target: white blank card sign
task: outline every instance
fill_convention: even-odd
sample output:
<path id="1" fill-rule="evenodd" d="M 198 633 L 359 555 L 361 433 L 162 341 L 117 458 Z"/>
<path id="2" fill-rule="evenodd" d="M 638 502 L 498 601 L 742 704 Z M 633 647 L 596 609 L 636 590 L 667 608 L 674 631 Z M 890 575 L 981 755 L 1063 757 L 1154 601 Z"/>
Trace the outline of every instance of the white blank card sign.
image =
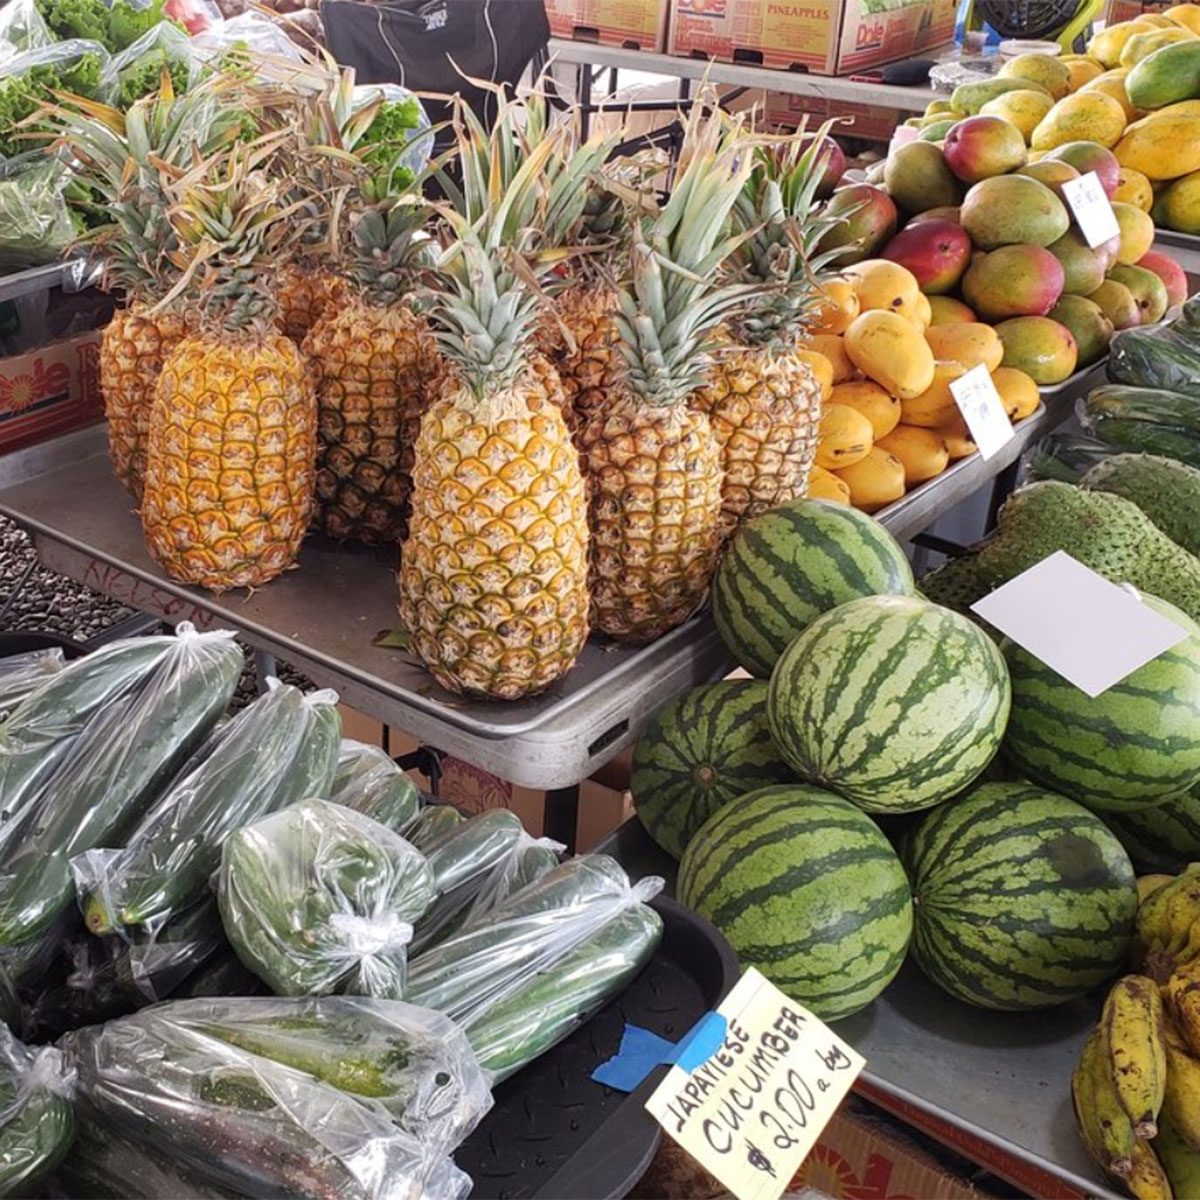
<path id="1" fill-rule="evenodd" d="M 1133 592 L 1106 579 L 1059 550 L 971 606 L 972 610 L 1089 696 L 1095 697 L 1186 638 L 1189 631 L 1142 603 Z"/>

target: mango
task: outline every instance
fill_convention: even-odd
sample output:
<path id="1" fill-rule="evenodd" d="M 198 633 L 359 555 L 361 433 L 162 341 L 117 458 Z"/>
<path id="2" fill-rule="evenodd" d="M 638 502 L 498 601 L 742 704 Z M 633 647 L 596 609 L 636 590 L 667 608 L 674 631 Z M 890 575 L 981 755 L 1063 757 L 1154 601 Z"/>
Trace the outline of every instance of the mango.
<path id="1" fill-rule="evenodd" d="M 1077 350 L 1077 366 L 1083 367 L 1099 360 L 1105 354 L 1114 331 L 1112 323 L 1098 305 L 1081 295 L 1065 295 L 1048 315 L 1067 328 L 1075 339 Z"/>
<path id="2" fill-rule="evenodd" d="M 1117 143 L 1125 129 L 1127 122 L 1125 111 L 1118 101 L 1100 91 L 1083 91 L 1067 97 L 1056 104 L 1034 130 L 1030 139 L 1031 149 L 1048 152 L 1071 141 L 1088 140 L 1110 148 Z"/>
<path id="3" fill-rule="evenodd" d="M 1074 55 L 1066 57 L 1062 60 L 1068 68 L 1068 92 L 1075 92 L 1104 73 L 1104 68 L 1102 64 L 1086 55 Z"/>
<path id="4" fill-rule="evenodd" d="M 1200 38 L 1191 36 L 1184 41 L 1174 44 L 1165 45 L 1144 57 L 1131 68 L 1125 84 L 1131 104 L 1143 109 L 1157 110 L 1180 101 L 1187 101 L 1200 94 Z"/>
<path id="5" fill-rule="evenodd" d="M 875 512 L 902 497 L 905 489 L 903 465 L 895 456 L 884 450 L 873 447 L 869 455 L 858 463 L 838 471 L 838 476 L 849 488 L 852 506 L 866 512 Z"/>
<path id="6" fill-rule="evenodd" d="M 846 354 L 843 336 L 817 333 L 805 335 L 805 348 L 817 352 L 829 362 L 832 373 L 832 385 L 855 379 L 857 373 L 855 367 Z"/>
<path id="7" fill-rule="evenodd" d="M 878 384 L 869 380 L 861 380 L 837 385 L 830 399 L 831 404 L 849 407 L 865 416 L 871 424 L 873 436 L 876 441 L 892 431 L 901 420 L 901 402 Z"/>
<path id="8" fill-rule="evenodd" d="M 936 143 L 942 143 L 950 131 L 958 122 L 957 118 L 950 117 L 946 118 L 940 118 L 922 128 L 918 136 L 918 140 Z"/>
<path id="9" fill-rule="evenodd" d="M 1200 169 L 1200 114 L 1195 115 L 1164 112 L 1152 114 L 1130 125 L 1113 149 L 1119 165 L 1137 169 L 1152 181 L 1178 178 Z"/>
<path id="10" fill-rule="evenodd" d="M 822 200 L 829 198 L 835 190 L 846 169 L 846 160 L 844 152 L 836 140 L 826 134 L 821 139 L 816 151 L 816 161 L 822 165 L 821 175 L 814 191 L 815 198 Z"/>
<path id="11" fill-rule="evenodd" d="M 1030 376 L 1040 386 L 1052 385 L 1066 380 L 1076 369 L 1078 353 L 1074 337 L 1065 326 L 1045 316 L 1022 316 L 1003 321 L 995 329 L 1004 346 L 1004 357 L 1002 365 L 1015 368 Z"/>
<path id="12" fill-rule="evenodd" d="M 1047 158 L 1036 162 L 1031 162 L 1020 168 L 1016 173 L 1035 179 L 1051 189 L 1062 200 L 1062 183 L 1079 177 L 1079 172 L 1068 163 Z"/>
<path id="13" fill-rule="evenodd" d="M 817 465 L 830 470 L 835 470 L 859 461 L 867 456 L 873 444 L 873 434 L 870 422 L 863 414 L 846 406 L 832 403 L 825 406 L 821 415 L 815 461 Z"/>
<path id="14" fill-rule="evenodd" d="M 952 462 L 969 456 L 977 452 L 977 447 L 971 437 L 969 429 L 961 415 L 957 415 L 946 424 L 939 428 L 938 432 L 945 442 Z"/>
<path id="15" fill-rule="evenodd" d="M 1165 18 L 1180 26 L 1188 29 L 1200 37 L 1200 5 L 1192 3 L 1186 3 L 1173 6 L 1162 13 Z"/>
<path id="16" fill-rule="evenodd" d="M 992 326 L 979 322 L 958 322 L 944 325 L 931 325 L 925 332 L 925 338 L 936 360 L 957 362 L 966 370 L 983 363 L 989 372 L 994 371 L 1001 363 L 1004 351 L 1002 343 Z"/>
<path id="17" fill-rule="evenodd" d="M 911 273 L 921 291 L 927 294 L 944 294 L 956 288 L 970 261 L 972 247 L 970 237 L 958 224 L 943 220 L 928 220 L 913 224 L 896 234 L 880 252 L 882 257 L 900 264 Z"/>
<path id="18" fill-rule="evenodd" d="M 1136 20 L 1107 26 L 1092 37 L 1086 47 L 1087 54 L 1096 59 L 1107 68 L 1119 67 L 1121 54 L 1126 44 L 1132 37 L 1145 32 L 1153 26 L 1140 24 Z"/>
<path id="19" fill-rule="evenodd" d="M 1152 246 L 1154 239 L 1154 222 L 1151 216 L 1139 208 L 1122 202 L 1113 202 L 1112 209 L 1120 229 L 1120 245 L 1116 261 L 1126 264 L 1136 263 Z"/>
<path id="20" fill-rule="evenodd" d="M 934 295 L 929 298 L 931 310 L 930 326 L 940 326 L 952 324 L 972 323 L 976 321 L 976 314 L 962 301 L 949 296 L 939 295 Z"/>
<path id="21" fill-rule="evenodd" d="M 919 395 L 901 400 L 902 422 L 914 426 L 932 428 L 944 423 L 959 411 L 949 385 L 963 376 L 967 368 L 955 361 L 944 360 L 935 363 L 934 376 L 930 386 Z"/>
<path id="22" fill-rule="evenodd" d="M 1044 184 L 1021 174 L 984 179 L 969 190 L 961 205 L 961 224 L 977 247 L 987 250 L 1004 245 L 1024 243 L 1045 247 L 1063 235 L 1071 224 L 1068 212 L 1061 200 Z"/>
<path id="23" fill-rule="evenodd" d="M 1057 101 L 1070 93 L 1070 71 L 1066 65 L 1054 56 L 1026 52 L 1005 61 L 997 74 L 997 78 L 1012 78 L 1030 81 L 1044 89 Z"/>
<path id="24" fill-rule="evenodd" d="M 916 277 L 902 265 L 885 258 L 872 258 L 844 268 L 844 282 L 853 289 L 860 311 L 877 310 L 900 311 L 914 306 L 919 287 Z"/>
<path id="25" fill-rule="evenodd" d="M 1063 266 L 1049 250 L 1034 245 L 1008 245 L 983 255 L 970 266 L 963 280 L 962 296 L 983 320 L 992 322 L 1023 315 L 1045 315 L 1058 300 L 1063 291 L 1065 275 Z"/>
<path id="26" fill-rule="evenodd" d="M 1060 262 L 1063 272 L 1063 292 L 1067 294 L 1087 295 L 1103 282 L 1108 265 L 1106 256 L 1089 247 L 1077 229 L 1073 228 L 1046 249 Z"/>
<path id="27" fill-rule="evenodd" d="M 1164 14 L 1158 13 L 1142 12 L 1135 20 L 1145 26 L 1150 26 L 1154 28 L 1178 28 L 1183 27 L 1173 21 Z"/>
<path id="28" fill-rule="evenodd" d="M 1137 327 L 1140 323 L 1140 312 L 1137 303 L 1128 288 L 1116 281 L 1106 279 L 1097 289 L 1086 297 L 1101 310 L 1116 331 Z"/>
<path id="29" fill-rule="evenodd" d="M 1035 128 L 1053 106 L 1054 100 L 1044 92 L 1026 89 L 1005 93 L 985 103 L 980 110 L 980 116 L 994 116 L 1006 120 L 1020 132 L 1023 141 L 1027 144 Z"/>
<path id="30" fill-rule="evenodd" d="M 1156 51 L 1170 45 L 1195 40 L 1195 35 L 1188 30 L 1178 27 L 1173 27 L 1140 32 L 1128 39 L 1122 49 L 1119 60 L 1120 65 L 1131 69 Z M 1131 99 L 1136 105 L 1137 101 L 1131 93 Z"/>
<path id="31" fill-rule="evenodd" d="M 1075 168 L 1081 175 L 1094 171 L 1104 191 L 1110 199 L 1118 184 L 1120 165 L 1113 151 L 1093 141 L 1082 140 L 1065 143 L 1047 152 L 1046 160 L 1064 162 Z"/>
<path id="32" fill-rule="evenodd" d="M 815 303 L 810 313 L 809 329 L 815 333 L 842 334 L 860 310 L 860 302 L 852 284 L 848 279 L 836 278 L 824 282 L 817 290 Z"/>
<path id="33" fill-rule="evenodd" d="M 1033 414 L 1041 403 L 1040 393 L 1036 382 L 1029 376 L 1016 368 L 1000 366 L 992 373 L 991 377 L 1010 420 L 1015 422 Z"/>
<path id="34" fill-rule="evenodd" d="M 1182 304 L 1188 298 L 1188 284 L 1186 274 L 1181 266 L 1167 254 L 1160 251 L 1150 250 L 1135 265 L 1154 272 L 1162 280 L 1168 299 L 1168 307 L 1174 307 Z"/>
<path id="35" fill-rule="evenodd" d="M 1112 196 L 1112 200 L 1131 204 L 1147 212 L 1152 208 L 1154 198 L 1153 187 L 1145 175 L 1131 167 L 1121 167 L 1119 174 L 1117 187 Z"/>
<path id="36" fill-rule="evenodd" d="M 883 189 L 864 183 L 837 190 L 824 207 L 827 218 L 838 218 L 837 223 L 829 227 L 818 242 L 817 251 L 821 253 L 838 248 L 845 248 L 837 260 L 839 265 L 870 257 L 895 233 L 898 219 L 895 204 Z"/>
<path id="37" fill-rule="evenodd" d="M 1136 108 L 1129 99 L 1126 87 L 1128 69 L 1119 67 L 1103 73 L 1084 85 L 1079 90 L 1083 92 L 1097 91 L 1108 95 L 1120 103 L 1128 121 L 1132 121 L 1143 115 L 1142 110 Z"/>
<path id="38" fill-rule="evenodd" d="M 913 141 L 897 147 L 889 154 L 885 168 L 884 178 L 888 193 L 899 207 L 911 213 L 917 213 L 937 206 L 958 204 L 961 198 L 961 186 L 945 162 L 941 149 L 929 142 Z"/>
<path id="39" fill-rule="evenodd" d="M 960 207 L 956 205 L 936 207 L 914 215 L 907 222 L 906 228 L 931 220 L 944 220 L 957 225 L 960 221 Z"/>
<path id="40" fill-rule="evenodd" d="M 929 102 L 925 109 L 925 116 L 940 115 L 951 115 L 955 112 L 949 99 L 936 99 Z"/>
<path id="41" fill-rule="evenodd" d="M 931 385 L 934 375 L 934 356 L 924 337 L 910 322 L 896 312 L 884 311 L 862 312 L 851 324 L 844 336 L 846 353 L 857 369 L 901 400 L 921 394 Z"/>
<path id="42" fill-rule="evenodd" d="M 808 498 L 828 501 L 849 506 L 851 502 L 850 490 L 847 484 L 831 472 L 814 464 L 810 469 L 806 494 Z"/>
<path id="43" fill-rule="evenodd" d="M 1008 173 L 1023 165 L 1026 159 L 1025 139 L 1018 128 L 1002 117 L 981 114 L 963 119 L 953 126 L 946 136 L 942 152 L 945 164 L 957 178 L 969 184 L 994 176 Z"/>
<path id="44" fill-rule="evenodd" d="M 1139 309 L 1141 325 L 1154 324 L 1161 320 L 1166 313 L 1169 303 L 1166 287 L 1161 278 L 1153 271 L 1137 265 L 1122 263 L 1112 268 L 1109 275 L 1110 279 L 1127 287 Z"/>
<path id="45" fill-rule="evenodd" d="M 950 101 L 953 111 L 965 115 L 976 115 L 984 104 L 998 96 L 1010 91 L 1025 90 L 1046 90 L 1029 80 L 996 77 L 960 84 L 951 95 Z"/>
<path id="46" fill-rule="evenodd" d="M 911 312 L 901 313 L 910 320 L 922 334 L 932 321 L 932 309 L 927 295 L 923 292 L 919 292 Z"/>
<path id="47" fill-rule="evenodd" d="M 1200 169 L 1170 183 L 1157 199 L 1153 211 L 1153 219 L 1168 229 L 1191 234 L 1200 234 Z"/>
<path id="48" fill-rule="evenodd" d="M 949 465 L 949 450 L 944 440 L 936 430 L 901 424 L 879 442 L 879 448 L 895 456 L 901 463 L 904 469 L 905 487 L 909 489 L 942 473 Z"/>

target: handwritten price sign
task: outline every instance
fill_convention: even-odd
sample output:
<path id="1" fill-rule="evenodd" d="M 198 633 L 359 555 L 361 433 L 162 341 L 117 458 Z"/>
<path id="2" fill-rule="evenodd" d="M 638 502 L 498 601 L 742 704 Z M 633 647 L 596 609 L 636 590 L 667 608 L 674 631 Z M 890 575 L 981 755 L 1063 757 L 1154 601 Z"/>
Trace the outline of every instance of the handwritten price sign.
<path id="1" fill-rule="evenodd" d="M 950 391 L 983 458 L 988 460 L 1013 437 L 1013 427 L 1004 409 L 1001 398 L 985 364 L 980 364 L 949 383 Z"/>
<path id="2" fill-rule="evenodd" d="M 1091 171 L 1077 178 L 1065 181 L 1061 186 L 1063 195 L 1072 211 L 1078 226 L 1088 246 L 1094 248 L 1120 235 L 1120 228 L 1108 197 L 1104 190 L 1095 171 Z"/>
<path id="3" fill-rule="evenodd" d="M 674 1140 L 741 1200 L 778 1200 L 865 1065 L 864 1060 L 816 1017 L 791 1000 L 752 967 L 717 1010 L 728 1020 L 725 1040 L 710 1058 L 690 1073 L 675 1065 L 647 1103 L 647 1108 Z"/>

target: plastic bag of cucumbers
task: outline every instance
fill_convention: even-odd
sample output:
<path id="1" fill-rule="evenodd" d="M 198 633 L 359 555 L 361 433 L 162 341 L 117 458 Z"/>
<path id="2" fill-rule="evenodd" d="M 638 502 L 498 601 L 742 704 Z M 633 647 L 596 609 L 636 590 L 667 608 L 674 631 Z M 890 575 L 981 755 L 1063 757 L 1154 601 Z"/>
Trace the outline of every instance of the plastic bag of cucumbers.
<path id="1" fill-rule="evenodd" d="M 407 1000 L 446 1013 L 465 1029 L 480 1063 L 494 1082 L 507 1077 L 565 1037 L 633 979 L 657 949 L 662 933 L 662 918 L 646 903 L 662 889 L 663 880 L 650 876 L 633 885 L 619 863 L 606 855 L 590 855 L 568 860 L 410 963 Z"/>
<path id="2" fill-rule="evenodd" d="M 78 857 L 70 864 L 87 929 L 98 936 L 120 931 L 129 938 L 151 937 L 171 919 L 208 893 L 210 877 L 219 864 L 222 844 L 235 829 L 265 814 L 312 795 L 328 794 L 336 769 L 340 740 L 340 723 L 334 691 L 304 692 L 271 678 L 267 692 L 233 718 L 189 769 L 180 773 L 129 836 L 123 849 L 98 851 Z"/>
<path id="3" fill-rule="evenodd" d="M 127 1017 L 69 1035 L 62 1043 L 83 1101 L 123 1138 L 139 1146 L 169 1146 L 181 1166 L 200 1183 L 256 1196 L 281 1195 L 372 1200 L 453 1200 L 466 1195 L 471 1183 L 447 1157 L 473 1129 L 492 1101 L 463 1033 L 448 1019 L 398 1002 L 341 997 L 313 999 L 249 998 L 166 1002 Z"/>
<path id="4" fill-rule="evenodd" d="M 72 1073 L 64 1066 L 62 1053 L 52 1047 L 28 1048 L 14 1038 L 7 1028 L 0 1024 L 0 1196 L 25 1195 L 31 1185 L 55 1168 L 70 1147 L 75 1130 L 70 1098 L 73 1081 Z"/>
<path id="5" fill-rule="evenodd" d="M 405 833 L 406 827 L 416 818 L 420 808 L 420 796 L 412 780 L 383 749 L 350 739 L 342 739 L 337 770 L 329 798 L 339 804 L 362 813 L 398 833 Z"/>
<path id="6" fill-rule="evenodd" d="M 433 874 L 424 856 L 399 835 L 363 814 L 322 799 L 309 799 L 287 807 L 233 833 L 224 843 L 218 885 L 218 899 L 226 935 L 243 963 L 280 995 L 322 995 L 337 991 L 391 999 L 402 999 L 413 924 L 435 899 Z"/>
<path id="7" fill-rule="evenodd" d="M 62 649 L 55 647 L 9 656 L 0 660 L 0 721 L 29 695 L 65 666 L 65 659 Z"/>

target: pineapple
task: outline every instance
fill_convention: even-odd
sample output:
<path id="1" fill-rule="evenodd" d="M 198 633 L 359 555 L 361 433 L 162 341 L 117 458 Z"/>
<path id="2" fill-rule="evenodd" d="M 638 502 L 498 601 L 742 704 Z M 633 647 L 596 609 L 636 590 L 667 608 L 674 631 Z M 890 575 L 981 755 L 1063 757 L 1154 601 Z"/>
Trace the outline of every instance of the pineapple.
<path id="1" fill-rule="evenodd" d="M 483 697 L 514 699 L 542 691 L 571 668 L 588 635 L 586 491 L 566 422 L 552 394 L 555 376 L 532 353 L 540 307 L 539 282 L 559 261 L 559 243 L 578 215 L 588 178 L 608 154 L 617 136 L 593 138 L 575 151 L 568 129 L 546 127 L 544 102 L 534 96 L 526 104 L 504 103 L 490 133 L 461 105 L 455 116 L 464 187 L 446 218 L 454 237 L 442 259 L 432 317 L 450 372 L 445 390 L 424 415 L 417 441 L 411 526 L 403 551 L 399 578 L 400 612 L 415 651 L 444 688 Z M 524 132 L 517 131 L 518 114 L 526 115 Z"/>
<path id="2" fill-rule="evenodd" d="M 306 365 L 295 343 L 277 331 L 273 271 L 294 231 L 295 207 L 284 202 L 289 160 L 279 154 L 286 131 L 232 149 L 164 182 L 170 224 L 181 245 L 171 258 L 182 273 L 176 292 L 200 312 L 199 328 L 176 346 L 163 365 L 151 414 L 141 517 L 148 549 L 172 578 L 216 590 L 262 585 L 293 564 L 313 508 L 316 443 L 316 402 Z"/>
<path id="3" fill-rule="evenodd" d="M 741 520 L 806 494 L 809 473 L 815 457 L 821 406 L 821 387 L 798 351 L 806 322 L 819 298 L 819 271 L 831 255 L 813 256 L 814 246 L 828 223 L 815 214 L 814 194 L 822 173 L 822 132 L 804 142 L 797 138 L 757 148 L 754 169 L 734 210 L 737 225 L 749 234 L 733 257 L 740 278 L 762 285 L 751 301 L 728 323 L 729 344 L 716 354 L 706 384 L 692 396 L 691 406 L 707 414 L 721 451 L 724 474 L 722 517 L 725 533 L 730 533 Z"/>
<path id="4" fill-rule="evenodd" d="M 630 283 L 618 291 L 618 346 L 624 362 L 621 377 L 583 427 L 579 442 L 591 491 L 591 576 L 593 625 L 619 641 L 648 642 L 683 622 L 704 599 L 719 554 L 722 479 L 721 452 L 706 415 L 689 408 L 688 399 L 705 378 L 714 331 L 724 316 L 753 290 L 745 286 L 714 283 L 714 277 L 738 240 L 724 235 L 727 219 L 753 164 L 748 144 L 697 108 L 689 122 L 679 178 L 669 201 L 653 219 L 638 218 L 633 234 Z"/>
<path id="5" fill-rule="evenodd" d="M 298 344 L 302 343 L 306 335 L 327 311 L 335 311 L 349 301 L 350 291 L 346 281 L 336 273 L 296 261 L 283 263 L 278 274 L 277 289 L 280 312 L 278 324 L 282 332 Z"/>

